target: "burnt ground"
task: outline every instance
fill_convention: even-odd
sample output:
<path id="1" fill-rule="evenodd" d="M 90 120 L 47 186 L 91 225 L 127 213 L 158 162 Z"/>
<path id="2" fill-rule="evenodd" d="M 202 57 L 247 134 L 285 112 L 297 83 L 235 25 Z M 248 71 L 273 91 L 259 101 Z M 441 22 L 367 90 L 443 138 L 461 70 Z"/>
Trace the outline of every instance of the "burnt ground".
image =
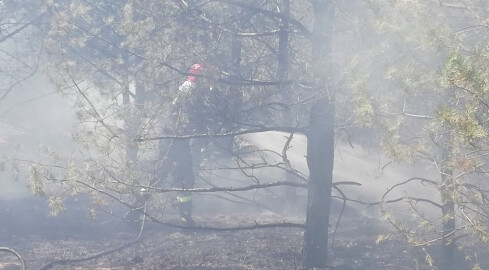
<path id="1" fill-rule="evenodd" d="M 96 259 L 82 262 L 56 266 L 51 269 L 93 269 L 97 270 L 150 269 L 170 269 L 174 270 L 193 269 L 212 270 L 271 269 L 301 269 L 303 230 L 295 228 L 278 228 L 228 232 L 208 231 L 195 231 L 170 228 L 147 221 L 141 240 L 121 250 Z M 25 257 L 29 269 L 38 269 L 55 260 L 87 257 L 122 245 L 135 239 L 138 229 L 115 220 L 93 222 L 88 219 L 79 219 L 83 213 L 81 209 L 55 218 L 45 218 L 45 211 L 31 211 L 27 216 L 19 210 L 12 212 L 13 207 L 20 207 L 10 202 L 4 202 L 1 209 L 0 246 L 5 246 L 15 249 Z M 422 265 L 416 266 L 415 261 L 424 259 L 423 255 L 411 249 L 399 238 L 392 235 L 377 245 L 377 235 L 388 233 L 390 229 L 377 219 L 365 217 L 357 212 L 347 210 L 337 231 L 334 244 L 330 251 L 331 270 L 377 269 L 401 270 L 406 269 L 431 269 Z M 284 218 L 274 213 L 268 212 L 232 215 L 228 212 L 196 215 L 196 221 L 200 224 L 225 227 L 252 225 L 256 223 L 282 222 Z M 15 257 L 6 253 L 0 253 L 0 269 L 12 270 L 21 268 Z M 301 223 L 303 218 L 294 217 L 288 220 Z M 482 264 L 481 269 L 489 269 L 489 264 Z M 332 239 L 334 226 L 332 226 L 330 239 Z M 34 208 L 40 209 L 38 202 Z"/>

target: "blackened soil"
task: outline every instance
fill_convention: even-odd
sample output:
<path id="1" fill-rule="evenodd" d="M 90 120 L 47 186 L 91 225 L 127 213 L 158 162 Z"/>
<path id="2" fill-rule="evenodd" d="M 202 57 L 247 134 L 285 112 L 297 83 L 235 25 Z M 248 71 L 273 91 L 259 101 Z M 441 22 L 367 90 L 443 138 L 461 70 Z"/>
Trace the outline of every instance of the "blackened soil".
<path id="1" fill-rule="evenodd" d="M 140 241 L 121 250 L 93 260 L 56 266 L 51 269 L 84 269 L 105 270 L 146 269 L 198 270 L 293 269 L 302 269 L 303 230 L 295 228 L 279 228 L 225 232 L 200 230 L 195 231 L 165 227 L 148 221 Z M 29 269 L 39 269 L 51 262 L 57 260 L 87 257 L 122 245 L 135 239 L 138 229 L 114 221 L 106 223 L 71 223 L 63 219 L 57 221 L 35 220 L 24 216 L 17 228 L 11 224 L 17 217 L 13 214 L 10 221 L 3 219 L 2 223 L 8 224 L 0 228 L 0 246 L 7 246 L 16 250 L 25 257 Z M 433 269 L 424 264 L 424 255 L 410 248 L 377 219 L 364 217 L 356 214 L 345 215 L 335 235 L 333 231 L 335 226 L 330 227 L 330 240 L 335 239 L 331 246 L 329 257 L 331 270 L 374 270 Z M 198 223 L 210 226 L 233 227 L 267 223 L 283 223 L 284 217 L 268 212 L 259 214 L 247 214 L 233 215 L 227 214 L 199 215 L 195 218 Z M 5 253 L 0 253 L 0 269 L 12 270 L 21 268 L 15 256 Z M 375 243 L 380 234 L 391 235 L 381 243 Z M 286 220 L 293 222 L 303 222 L 302 218 L 297 217 Z M 487 265 L 481 264 L 481 269 L 489 269 Z"/>

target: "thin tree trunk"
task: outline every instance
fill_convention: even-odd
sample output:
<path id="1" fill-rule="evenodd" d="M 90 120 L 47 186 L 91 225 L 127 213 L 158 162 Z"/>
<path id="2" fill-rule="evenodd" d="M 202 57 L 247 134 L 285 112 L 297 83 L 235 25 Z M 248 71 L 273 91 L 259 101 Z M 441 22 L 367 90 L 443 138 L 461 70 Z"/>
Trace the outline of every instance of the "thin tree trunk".
<path id="1" fill-rule="evenodd" d="M 282 0 L 282 3 L 280 7 L 281 19 L 280 23 L 279 44 L 277 59 L 277 80 L 281 82 L 278 88 L 283 103 L 290 106 L 292 103 L 290 92 L 290 87 L 284 83 L 287 79 L 288 68 L 289 64 L 288 54 L 289 50 L 289 32 L 290 10 L 290 0 Z M 289 208 L 293 207 L 297 200 L 296 188 L 292 187 L 285 187 L 285 200 L 288 207 Z M 289 108 L 283 115 L 282 123 L 284 127 L 292 124 L 293 118 L 293 112 Z M 285 181 L 292 182 L 297 180 L 293 174 L 289 172 L 284 172 Z M 287 171 L 291 169 L 291 165 L 288 160 L 284 160 Z"/>
<path id="2" fill-rule="evenodd" d="M 123 95 L 123 103 L 127 110 L 126 113 L 127 113 L 125 123 L 126 134 L 129 139 L 128 144 L 126 148 L 126 159 L 130 161 L 135 165 L 137 162 L 138 148 L 138 144 L 135 139 L 141 122 L 141 113 L 144 107 L 145 96 L 146 94 L 144 87 L 137 84 L 135 94 L 134 106 L 131 106 L 130 101 L 130 96 L 129 89 L 126 90 Z"/>
<path id="3" fill-rule="evenodd" d="M 144 105 L 145 95 L 145 88 L 137 84 L 135 96 L 134 106 L 131 106 L 129 88 L 123 94 L 123 103 L 126 109 L 125 124 L 125 131 L 128 138 L 126 149 L 126 160 L 129 161 L 129 165 L 132 170 L 137 170 L 139 146 L 136 140 L 137 133 L 141 123 L 141 111 Z M 133 190 L 133 195 L 135 198 L 134 208 L 139 208 L 143 207 L 147 199 L 144 194 L 140 194 L 140 190 Z M 137 211 L 132 211 L 127 214 L 126 218 L 129 220 L 140 220 L 141 213 Z"/>
<path id="4" fill-rule="evenodd" d="M 280 82 L 284 82 L 287 78 L 288 66 L 288 52 L 289 30 L 290 3 L 290 0 L 282 0 L 282 4 L 280 10 L 281 15 L 279 39 L 279 47 L 277 60 L 278 62 L 277 73 L 277 77 Z M 284 85 L 280 85 L 281 89 L 282 90 L 286 89 Z"/>

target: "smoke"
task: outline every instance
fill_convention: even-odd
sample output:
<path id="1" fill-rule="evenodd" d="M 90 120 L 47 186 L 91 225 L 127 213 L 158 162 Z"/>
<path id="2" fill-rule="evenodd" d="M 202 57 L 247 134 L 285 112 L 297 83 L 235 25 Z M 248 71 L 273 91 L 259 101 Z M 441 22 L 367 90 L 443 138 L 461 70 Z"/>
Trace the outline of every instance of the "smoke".
<path id="1" fill-rule="evenodd" d="M 338 186 L 349 199 L 369 203 L 380 202 L 387 190 L 412 178 L 419 178 L 436 179 L 438 174 L 436 169 L 428 163 L 400 164 L 394 163 L 380 153 L 370 152 L 359 146 L 351 146 L 340 143 L 336 145 L 333 175 L 333 182 L 356 182 L 362 186 L 344 185 Z M 398 186 L 390 192 L 384 201 L 393 200 L 404 197 L 412 197 L 432 200 L 436 202 L 440 201 L 439 193 L 431 187 L 420 184 L 420 181 L 413 180 L 412 182 Z M 288 134 L 277 132 L 265 132 L 261 133 L 244 135 L 243 138 L 260 149 L 268 149 L 272 153 L 282 153 Z M 303 134 L 295 134 L 287 152 L 287 156 L 293 168 L 305 175 L 309 174 L 306 161 L 307 139 Z M 354 207 L 368 215 L 378 215 L 377 211 L 371 211 L 378 208 L 350 202 L 349 206 Z M 439 215 L 439 209 L 427 205 L 421 209 L 427 214 Z M 408 211 L 403 200 L 389 207 L 396 210 Z"/>
<path id="2" fill-rule="evenodd" d="M 51 84 L 38 75 L 11 90 L 0 103 L 0 153 L 5 169 L 0 175 L 2 186 L 0 190 L 0 196 L 5 199 L 27 196 L 25 169 L 30 161 L 43 162 L 49 154 L 61 156 L 69 154 L 71 148 L 71 128 L 73 124 L 73 117 L 74 111 L 69 100 L 60 95 Z"/>

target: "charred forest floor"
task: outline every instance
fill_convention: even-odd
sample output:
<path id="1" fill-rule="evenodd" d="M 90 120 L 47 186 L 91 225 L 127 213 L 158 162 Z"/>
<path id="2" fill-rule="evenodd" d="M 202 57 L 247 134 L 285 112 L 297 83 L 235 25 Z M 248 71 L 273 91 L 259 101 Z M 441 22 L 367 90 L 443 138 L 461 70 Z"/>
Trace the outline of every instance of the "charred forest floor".
<path id="1" fill-rule="evenodd" d="M 50 269 L 74 269 L 115 270 L 136 269 L 153 270 L 160 269 L 183 270 L 234 270 L 257 269 L 302 269 L 303 230 L 296 228 L 274 228 L 227 232 L 170 228 L 147 221 L 141 239 L 137 242 L 123 249 L 92 260 L 75 263 L 57 265 Z M 88 220 L 75 219 L 76 213 L 66 218 L 39 218 L 42 214 L 20 215 L 12 209 L 13 205 L 3 203 L 0 209 L 0 246 L 10 247 L 22 254 L 26 261 L 28 269 L 39 269 L 53 261 L 88 257 L 133 241 L 137 237 L 139 229 L 133 225 L 122 224 L 115 220 L 95 223 Z M 335 240 L 330 245 L 329 257 L 331 270 L 373 270 L 434 269 L 423 264 L 424 254 L 412 249 L 385 224 L 378 219 L 364 216 L 355 211 L 346 210 L 334 236 L 336 216 L 332 216 L 330 241 Z M 274 213 L 266 211 L 261 213 L 243 213 L 231 215 L 228 213 L 196 214 L 195 219 L 200 225 L 226 227 L 233 227 L 267 223 L 279 223 L 284 221 L 283 217 Z M 11 254 L 0 252 L 0 269 L 10 270 L 21 269 L 19 261 Z M 380 234 L 389 235 L 383 242 L 375 243 Z M 303 218 L 293 217 L 287 221 L 303 223 Z M 481 269 L 489 269 L 489 264 L 480 261 Z"/>

